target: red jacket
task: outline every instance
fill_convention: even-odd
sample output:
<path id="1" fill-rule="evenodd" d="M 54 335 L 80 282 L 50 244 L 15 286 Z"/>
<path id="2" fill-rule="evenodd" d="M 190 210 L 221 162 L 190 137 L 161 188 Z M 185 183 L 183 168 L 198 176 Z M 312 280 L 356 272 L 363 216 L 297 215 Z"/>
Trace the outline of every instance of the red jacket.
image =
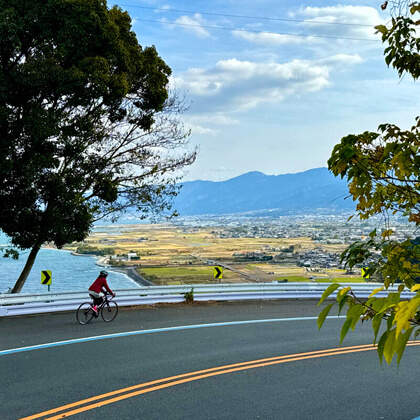
<path id="1" fill-rule="evenodd" d="M 108 291 L 109 293 L 113 294 L 112 290 L 110 289 L 108 285 L 105 277 L 98 277 L 95 281 L 88 289 L 97 293 Z"/>

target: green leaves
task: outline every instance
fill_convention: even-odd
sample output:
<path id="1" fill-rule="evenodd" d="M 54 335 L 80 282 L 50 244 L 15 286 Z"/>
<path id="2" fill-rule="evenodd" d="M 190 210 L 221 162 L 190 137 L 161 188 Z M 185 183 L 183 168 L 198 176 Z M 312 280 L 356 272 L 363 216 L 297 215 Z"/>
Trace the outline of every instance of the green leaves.
<path id="1" fill-rule="evenodd" d="M 360 317 L 364 314 L 365 310 L 365 309 L 364 305 L 360 304 L 355 304 L 357 305 L 352 306 L 347 313 L 347 319 L 351 319 L 352 320 L 351 325 L 350 325 L 353 331 L 354 331 L 356 323 L 359 321 Z"/>
<path id="2" fill-rule="evenodd" d="M 384 317 L 386 320 L 386 328 L 380 337 L 377 348 L 381 364 L 383 359 L 390 364 L 395 354 L 397 356 L 397 363 L 399 364 L 408 341 L 414 329 L 409 323 L 414 321 L 415 315 L 420 307 L 420 292 L 409 301 L 400 301 L 400 297 L 401 289 L 397 292 L 391 292 L 385 297 L 377 298 L 376 294 L 384 289 L 383 287 L 375 289 L 366 302 L 358 301 L 353 294 L 350 297 L 351 287 L 342 287 L 340 284 L 332 284 L 324 292 L 318 304 L 319 305 L 335 291 L 340 288 L 336 296 L 336 300 L 339 305 L 339 314 L 347 302 L 348 308 L 345 319 L 340 332 L 340 345 L 342 344 L 350 329 L 354 331 L 359 320 L 364 320 L 371 319 L 374 337 L 373 342 L 375 345 Z M 318 328 L 320 330 L 336 302 L 332 302 L 325 307 L 320 313 L 317 320 Z M 414 291 L 420 290 L 419 287 L 413 287 Z"/>
<path id="3" fill-rule="evenodd" d="M 388 32 L 388 30 L 386 26 L 382 25 L 377 25 L 379 26 L 375 26 L 375 28 L 377 31 L 376 33 L 380 32 L 381 33 L 383 34 L 381 35 L 386 35 Z"/>
<path id="4" fill-rule="evenodd" d="M 383 314 L 379 313 L 380 314 L 376 314 L 372 320 L 372 325 L 374 333 L 374 339 L 373 341 L 375 345 L 376 341 L 381 323 L 383 318 Z"/>
<path id="5" fill-rule="evenodd" d="M 336 290 L 340 287 L 340 284 L 336 283 L 332 284 L 324 291 L 318 304 L 318 306 L 327 298 Z"/>
<path id="6" fill-rule="evenodd" d="M 390 331 L 389 330 L 386 339 L 385 341 L 384 339 L 384 343 L 382 351 L 384 357 L 387 363 L 390 364 L 395 351 L 395 344 L 396 346 L 395 337 L 395 329 L 394 329 Z"/>
<path id="7" fill-rule="evenodd" d="M 340 345 L 351 327 L 354 331 L 355 326 L 365 311 L 365 307 L 360 304 L 354 304 L 354 299 L 349 297 L 348 295 L 351 291 L 351 287 L 344 287 L 337 294 L 336 299 L 339 304 L 339 314 L 347 302 L 349 306 L 347 314 L 347 318 L 342 327 L 340 338 Z M 324 308 L 319 315 L 317 321 L 319 331 L 323 325 L 325 320 L 335 303 L 333 302 Z M 318 304 L 318 306 L 335 291 L 343 286 L 337 283 L 330 285 L 324 292 Z"/>
<path id="8" fill-rule="evenodd" d="M 349 330 L 353 321 L 351 318 L 348 318 L 344 323 L 341 330 L 340 339 L 340 345 L 341 345 Z"/>
<path id="9" fill-rule="evenodd" d="M 365 308 L 362 304 L 357 304 L 350 307 L 346 315 L 346 319 L 342 327 L 340 337 L 340 345 L 341 345 L 347 334 L 350 329 L 350 328 L 354 331 L 356 325 L 360 318 L 364 313 L 365 312 Z"/>
<path id="10" fill-rule="evenodd" d="M 322 310 L 318 317 L 317 322 L 319 330 L 320 330 L 325 320 L 334 304 L 335 303 L 331 303 Z"/>
<path id="11" fill-rule="evenodd" d="M 384 284 L 372 292 L 366 302 L 359 299 L 353 294 L 343 289 L 336 294 L 340 312 L 348 303 L 347 316 L 340 333 L 340 343 L 344 340 L 350 328 L 354 329 L 359 319 L 372 321 L 374 344 L 379 336 L 378 353 L 381 363 L 384 357 L 388 364 L 396 354 L 399 363 L 414 327 L 420 325 L 420 285 L 415 283 L 420 283 L 420 238 L 397 239 L 388 222 L 381 230 L 373 230 L 365 240 L 353 243 L 341 254 L 341 261 L 350 267 L 368 267 L 367 274 Z M 398 214 L 407 218 L 414 232 L 420 225 L 420 155 L 420 117 L 416 117 L 416 121 L 410 130 L 403 130 L 394 124 L 389 123 L 381 124 L 376 132 L 366 132 L 347 135 L 334 147 L 327 166 L 335 175 L 348 180 L 349 192 L 357 203 L 356 212 L 362 221 L 378 215 Z M 420 76 L 420 41 L 418 37 L 420 20 L 414 20 L 414 15 L 420 11 L 420 3 L 416 1 L 410 5 L 410 16 L 397 16 L 392 18 L 390 27 L 379 25 L 374 28 L 382 35 L 382 41 L 387 44 L 384 51 L 385 63 L 395 68 L 400 76 L 407 73 L 416 79 Z M 377 298 L 377 293 L 387 290 L 395 283 L 399 283 L 398 292 L 391 292 L 385 297 Z M 409 300 L 401 300 L 401 294 L 406 288 L 417 294 Z M 386 318 L 386 329 L 380 336 L 381 320 Z"/>
<path id="12" fill-rule="evenodd" d="M 399 364 L 408 341 L 413 331 L 414 327 L 411 327 L 406 331 L 402 334 L 399 335 L 398 338 L 395 348 L 395 352 L 397 355 L 397 364 Z"/>
<path id="13" fill-rule="evenodd" d="M 380 338 L 377 351 L 379 358 L 381 365 L 382 363 L 385 344 L 387 340 L 389 333 L 389 331 L 385 331 Z"/>
<path id="14" fill-rule="evenodd" d="M 381 364 L 384 357 L 387 364 L 391 364 L 394 355 L 397 355 L 397 364 L 399 364 L 405 349 L 408 341 L 415 327 L 408 328 L 408 330 L 396 337 L 396 330 L 394 329 L 385 331 L 382 336 L 378 344 L 378 354 Z"/>

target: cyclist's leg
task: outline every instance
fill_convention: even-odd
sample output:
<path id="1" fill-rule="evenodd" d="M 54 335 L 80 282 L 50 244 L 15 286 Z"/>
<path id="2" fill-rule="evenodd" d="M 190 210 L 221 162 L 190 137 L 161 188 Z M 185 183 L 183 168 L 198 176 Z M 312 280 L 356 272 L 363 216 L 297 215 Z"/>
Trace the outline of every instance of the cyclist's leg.
<path id="1" fill-rule="evenodd" d="M 97 314 L 98 310 L 98 306 L 102 301 L 102 296 L 98 293 L 94 292 L 90 290 L 89 293 L 93 301 L 93 309 Z"/>

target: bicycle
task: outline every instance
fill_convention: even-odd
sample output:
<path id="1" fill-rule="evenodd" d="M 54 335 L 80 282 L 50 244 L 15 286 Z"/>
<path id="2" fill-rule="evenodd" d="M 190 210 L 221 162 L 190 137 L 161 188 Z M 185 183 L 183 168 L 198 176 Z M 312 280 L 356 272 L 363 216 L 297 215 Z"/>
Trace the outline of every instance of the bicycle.
<path id="1" fill-rule="evenodd" d="M 97 318 L 100 312 L 102 319 L 106 322 L 110 322 L 114 320 L 118 313 L 118 306 L 116 302 L 112 300 L 114 296 L 108 299 L 109 293 L 104 293 L 103 301 L 99 304 L 97 309 L 97 313 L 93 310 L 93 306 L 94 306 L 92 302 L 85 302 L 80 305 L 76 312 L 76 316 L 77 320 L 80 324 L 84 325 L 90 322 L 93 317 Z"/>

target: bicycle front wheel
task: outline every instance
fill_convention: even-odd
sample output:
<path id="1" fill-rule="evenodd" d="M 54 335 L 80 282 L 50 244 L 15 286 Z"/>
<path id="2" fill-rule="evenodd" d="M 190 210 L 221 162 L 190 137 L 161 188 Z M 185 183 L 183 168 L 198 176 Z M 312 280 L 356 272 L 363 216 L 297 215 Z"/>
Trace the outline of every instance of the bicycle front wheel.
<path id="1" fill-rule="evenodd" d="M 76 317 L 78 322 L 83 325 L 89 323 L 93 317 L 94 316 L 94 312 L 93 312 L 91 303 L 87 302 L 85 302 L 80 305 L 78 309 L 77 308 Z"/>
<path id="2" fill-rule="evenodd" d="M 105 304 L 102 308 L 101 313 L 102 319 L 107 322 L 114 320 L 117 315 L 118 311 L 118 307 L 117 303 L 113 301 L 110 301 L 105 303 Z"/>

